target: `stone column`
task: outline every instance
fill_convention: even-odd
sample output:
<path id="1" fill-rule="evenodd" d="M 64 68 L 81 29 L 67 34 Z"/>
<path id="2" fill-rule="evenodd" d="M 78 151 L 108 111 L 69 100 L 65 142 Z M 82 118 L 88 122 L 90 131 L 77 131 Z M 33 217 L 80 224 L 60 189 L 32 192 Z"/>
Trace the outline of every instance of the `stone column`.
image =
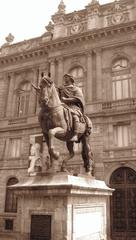
<path id="1" fill-rule="evenodd" d="M 16 104 L 15 101 L 14 89 L 15 85 L 15 81 L 14 77 L 15 77 L 14 73 L 10 73 L 7 75 L 6 76 L 8 79 L 9 83 L 9 87 L 7 101 L 6 115 L 7 117 L 11 117 L 13 116 L 15 111 L 14 107 L 15 107 L 14 105 Z"/>
<path id="2" fill-rule="evenodd" d="M 112 80 L 111 72 L 111 68 L 109 67 L 105 68 L 102 70 L 102 75 L 104 80 L 103 85 L 102 97 L 103 101 L 112 101 L 113 99 L 112 87 L 112 83 L 111 78 Z"/>
<path id="3" fill-rule="evenodd" d="M 55 82 L 56 82 L 55 69 L 55 59 L 50 59 L 50 67 L 51 79 Z"/>
<path id="4" fill-rule="evenodd" d="M 102 64 L 101 59 L 102 61 L 101 56 L 101 49 L 97 49 L 95 50 L 96 58 L 96 82 L 97 100 L 102 100 Z"/>
<path id="5" fill-rule="evenodd" d="M 86 91 L 87 98 L 86 100 L 91 103 L 92 101 L 93 83 L 92 85 L 93 80 L 93 76 L 92 73 L 93 69 L 92 64 L 92 51 L 89 51 L 87 54 L 87 76 Z"/>
<path id="6" fill-rule="evenodd" d="M 130 65 L 131 71 L 131 78 L 130 83 L 131 81 L 130 88 L 130 97 L 134 97 L 135 95 L 136 89 L 136 85 L 135 81 L 136 77 L 136 63 L 134 62 L 133 61 Z"/>
<path id="7" fill-rule="evenodd" d="M 60 86 L 62 85 L 63 77 L 64 72 L 63 71 L 63 58 L 61 57 L 59 58 L 58 59 L 58 74 L 57 85 Z"/>
<path id="8" fill-rule="evenodd" d="M 32 88 L 32 90 L 30 94 L 29 109 L 29 114 L 32 115 L 36 113 L 37 103 L 37 95 L 36 91 Z M 33 78 L 32 83 L 36 86 L 38 85 L 39 71 L 39 69 L 32 69 L 33 74 Z"/>

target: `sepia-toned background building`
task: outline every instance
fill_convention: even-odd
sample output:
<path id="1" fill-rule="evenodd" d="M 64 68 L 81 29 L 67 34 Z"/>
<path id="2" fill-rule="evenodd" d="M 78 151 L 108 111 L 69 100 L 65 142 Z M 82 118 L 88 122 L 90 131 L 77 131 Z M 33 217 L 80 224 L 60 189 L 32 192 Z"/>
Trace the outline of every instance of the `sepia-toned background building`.
<path id="1" fill-rule="evenodd" d="M 59 5 L 56 13 L 52 16 L 44 34 L 39 37 L 14 44 L 12 33 L 6 38 L 6 42 L 0 49 L 0 239 L 16 239 L 19 231 L 19 220 L 20 208 L 17 209 L 17 200 L 15 194 L 7 187 L 13 184 L 28 176 L 29 155 L 31 145 L 36 142 L 40 143 L 43 156 L 43 170 L 44 168 L 45 160 L 48 155 L 46 144 L 43 142 L 41 130 L 38 121 L 38 115 L 39 109 L 36 92 L 31 88 L 31 83 L 38 85 L 42 73 L 51 73 L 51 77 L 57 86 L 61 86 L 64 73 L 70 73 L 75 78 L 76 84 L 82 88 L 85 97 L 86 105 L 86 113 L 91 118 L 93 125 L 93 132 L 90 138 L 91 145 L 94 157 L 94 174 L 97 179 L 104 180 L 107 185 L 116 189 L 108 203 L 108 240 L 136 240 L 136 0 L 125 0 L 115 1 L 108 4 L 100 5 L 97 0 L 93 0 L 82 10 L 69 13 L 65 13 L 65 4 L 62 0 Z M 70 171 L 83 173 L 82 160 L 80 156 L 80 144 L 75 144 L 76 157 L 69 162 Z M 66 154 L 65 144 L 58 141 L 55 141 L 62 154 Z"/>

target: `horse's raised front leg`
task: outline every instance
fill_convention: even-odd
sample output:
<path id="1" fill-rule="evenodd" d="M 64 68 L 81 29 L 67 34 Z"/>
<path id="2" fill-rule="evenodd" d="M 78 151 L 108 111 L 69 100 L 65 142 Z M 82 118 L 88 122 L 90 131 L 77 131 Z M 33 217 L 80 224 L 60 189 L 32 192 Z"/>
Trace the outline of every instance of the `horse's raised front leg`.
<path id="1" fill-rule="evenodd" d="M 60 127 L 57 127 L 53 129 L 50 129 L 48 133 L 49 141 L 49 153 L 53 158 L 57 160 L 59 157 L 59 152 L 57 151 L 55 151 L 54 146 L 54 138 L 57 134 L 59 135 L 63 135 L 61 136 L 65 135 L 65 131 L 64 129 Z"/>

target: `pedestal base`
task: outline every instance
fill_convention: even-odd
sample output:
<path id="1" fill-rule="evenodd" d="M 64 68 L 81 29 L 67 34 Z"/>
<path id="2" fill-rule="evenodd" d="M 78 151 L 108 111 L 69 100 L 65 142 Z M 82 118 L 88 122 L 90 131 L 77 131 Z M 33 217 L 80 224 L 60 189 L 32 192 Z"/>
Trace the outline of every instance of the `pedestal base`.
<path id="1" fill-rule="evenodd" d="M 48 240 L 106 240 L 106 204 L 107 196 L 111 195 L 112 191 L 111 189 L 107 187 L 103 181 L 99 181 L 87 176 L 76 176 L 68 175 L 65 173 L 59 173 L 57 174 L 52 174 L 41 176 L 36 176 L 30 177 L 24 182 L 12 186 L 18 196 L 18 208 L 19 212 L 18 216 L 19 222 L 19 240 L 35 240 L 37 239 Z"/>

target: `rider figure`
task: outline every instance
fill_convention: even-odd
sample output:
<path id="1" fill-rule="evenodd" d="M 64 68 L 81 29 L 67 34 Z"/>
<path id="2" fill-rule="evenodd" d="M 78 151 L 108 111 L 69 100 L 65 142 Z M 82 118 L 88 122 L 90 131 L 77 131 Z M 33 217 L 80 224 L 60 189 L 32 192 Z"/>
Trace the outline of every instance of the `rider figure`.
<path id="1" fill-rule="evenodd" d="M 84 112 L 84 97 L 81 89 L 77 86 L 75 86 L 75 82 L 73 77 L 71 75 L 67 74 L 65 74 L 63 78 L 63 87 L 59 89 L 60 95 L 60 97 L 62 101 L 63 102 L 73 110 L 72 112 L 74 124 L 74 135 L 71 139 L 71 141 L 76 142 L 78 142 L 79 126 L 79 114 L 81 117 Z"/>

